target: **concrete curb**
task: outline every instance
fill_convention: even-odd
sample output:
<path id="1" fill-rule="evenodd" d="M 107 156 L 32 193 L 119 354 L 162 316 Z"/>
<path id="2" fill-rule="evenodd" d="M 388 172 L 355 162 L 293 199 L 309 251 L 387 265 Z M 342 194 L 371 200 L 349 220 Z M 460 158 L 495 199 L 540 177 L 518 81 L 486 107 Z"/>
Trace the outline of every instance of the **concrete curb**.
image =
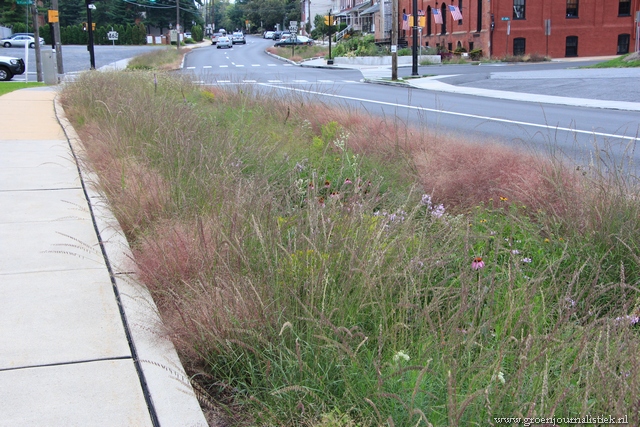
<path id="1" fill-rule="evenodd" d="M 103 249 L 105 258 L 110 269 L 111 280 L 120 295 L 120 301 L 131 336 L 131 345 L 137 355 L 135 362 L 139 364 L 142 374 L 141 382 L 147 388 L 159 426 L 192 427 L 208 427 L 207 423 L 189 379 L 170 339 L 166 336 L 158 310 L 148 290 L 137 280 L 136 274 L 127 266 L 131 265 L 132 253 L 127 241 L 104 196 L 96 189 L 98 181 L 97 177 L 84 161 L 86 154 L 83 144 L 67 117 L 56 95 L 54 102 L 55 114 L 66 135 L 76 162 Z"/>

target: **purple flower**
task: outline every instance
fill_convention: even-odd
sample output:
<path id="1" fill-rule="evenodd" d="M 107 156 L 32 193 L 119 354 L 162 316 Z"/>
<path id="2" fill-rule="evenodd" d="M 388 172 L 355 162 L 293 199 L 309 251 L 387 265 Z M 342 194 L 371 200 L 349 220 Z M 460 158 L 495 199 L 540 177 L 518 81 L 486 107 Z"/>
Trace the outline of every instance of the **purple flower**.
<path id="1" fill-rule="evenodd" d="M 473 260 L 471 265 L 472 269 L 477 270 L 484 268 L 485 264 L 482 259 L 481 257 L 475 257 Z"/>

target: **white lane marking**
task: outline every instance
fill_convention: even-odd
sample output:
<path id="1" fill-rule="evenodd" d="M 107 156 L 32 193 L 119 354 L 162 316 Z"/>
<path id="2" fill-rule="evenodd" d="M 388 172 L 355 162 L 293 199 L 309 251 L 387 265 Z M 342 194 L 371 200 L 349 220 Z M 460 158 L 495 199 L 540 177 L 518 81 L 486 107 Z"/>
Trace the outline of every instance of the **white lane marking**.
<path id="1" fill-rule="evenodd" d="M 229 83 L 232 81 L 228 80 L 217 80 L 217 83 Z"/>
<path id="2" fill-rule="evenodd" d="M 210 69 L 213 67 L 211 66 L 203 66 L 203 69 Z"/>
<path id="3" fill-rule="evenodd" d="M 288 66 L 289 67 L 294 65 L 291 64 L 285 64 L 282 66 Z"/>
<path id="4" fill-rule="evenodd" d="M 268 84 L 262 83 L 262 85 L 290 91 L 299 92 L 335 98 L 374 104 L 390 106 L 398 108 L 443 114 L 455 116 L 509 124 L 513 124 L 557 131 L 557 130 L 580 134 L 591 135 L 610 138 L 618 138 L 626 140 L 635 141 L 639 140 L 639 137 L 629 136 L 624 136 L 594 131 L 580 130 L 573 128 L 539 124 L 515 120 L 503 119 L 494 117 L 448 111 L 424 107 L 407 105 L 389 102 L 372 100 L 363 98 L 352 97 L 302 89 L 284 86 L 272 86 Z"/>
<path id="5" fill-rule="evenodd" d="M 349 80 L 343 80 L 344 83 L 358 83 L 357 81 Z"/>
<path id="6" fill-rule="evenodd" d="M 282 81 L 280 80 L 268 80 L 269 83 L 282 83 Z"/>
<path id="7" fill-rule="evenodd" d="M 191 66 L 187 67 L 186 68 L 186 69 L 191 70 L 195 69 L 197 67 Z"/>
<path id="8" fill-rule="evenodd" d="M 244 83 L 255 83 L 258 81 L 254 80 L 243 80 Z"/>
<path id="9" fill-rule="evenodd" d="M 227 65 L 220 65 L 220 68 L 226 68 L 229 66 Z"/>
<path id="10" fill-rule="evenodd" d="M 260 64 L 252 64 L 252 67 L 259 67 L 262 65 Z"/>
<path id="11" fill-rule="evenodd" d="M 233 64 L 237 67 L 244 67 L 244 65 L 240 64 Z"/>
<path id="12" fill-rule="evenodd" d="M 322 83 L 333 83 L 333 80 L 317 80 L 317 82 Z"/>
<path id="13" fill-rule="evenodd" d="M 308 83 L 308 81 L 306 80 L 293 80 L 294 83 Z"/>
<path id="14" fill-rule="evenodd" d="M 271 64 L 267 64 L 267 66 L 277 66 L 277 64 L 273 64 L 269 63 Z"/>

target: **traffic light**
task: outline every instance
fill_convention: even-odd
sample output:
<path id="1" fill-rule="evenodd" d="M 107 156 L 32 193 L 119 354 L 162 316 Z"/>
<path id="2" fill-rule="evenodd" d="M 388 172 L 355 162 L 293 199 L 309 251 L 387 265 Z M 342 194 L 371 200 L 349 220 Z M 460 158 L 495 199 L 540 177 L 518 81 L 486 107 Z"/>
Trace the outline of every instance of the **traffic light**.
<path id="1" fill-rule="evenodd" d="M 82 25 L 83 31 L 87 31 L 87 22 L 82 22 Z"/>
<path id="2" fill-rule="evenodd" d="M 333 21 L 329 15 L 325 15 L 324 18 L 324 24 L 327 26 L 333 25 L 334 24 L 330 21 Z"/>
<path id="3" fill-rule="evenodd" d="M 92 31 L 95 31 L 96 29 L 96 23 L 94 22 L 92 22 Z"/>

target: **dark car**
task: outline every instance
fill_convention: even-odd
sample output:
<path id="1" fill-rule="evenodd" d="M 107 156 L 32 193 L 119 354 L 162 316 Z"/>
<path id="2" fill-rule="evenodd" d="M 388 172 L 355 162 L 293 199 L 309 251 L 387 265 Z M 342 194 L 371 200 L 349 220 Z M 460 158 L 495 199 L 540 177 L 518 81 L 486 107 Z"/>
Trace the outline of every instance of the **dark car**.
<path id="1" fill-rule="evenodd" d="M 309 45 L 313 45 L 313 40 L 310 39 L 304 36 L 292 36 L 276 42 L 274 46 L 279 47 L 283 47 L 295 45 L 296 46 Z"/>
<path id="2" fill-rule="evenodd" d="M 14 75 L 19 75 L 25 73 L 25 65 L 23 59 L 19 58 L 4 56 L 0 56 L 0 81 L 7 81 L 12 79 Z"/>
<path id="3" fill-rule="evenodd" d="M 288 31 L 275 31 L 273 35 L 273 39 L 275 40 L 279 40 L 284 37 L 283 36 L 283 35 L 288 34 L 290 35 L 290 32 Z"/>

